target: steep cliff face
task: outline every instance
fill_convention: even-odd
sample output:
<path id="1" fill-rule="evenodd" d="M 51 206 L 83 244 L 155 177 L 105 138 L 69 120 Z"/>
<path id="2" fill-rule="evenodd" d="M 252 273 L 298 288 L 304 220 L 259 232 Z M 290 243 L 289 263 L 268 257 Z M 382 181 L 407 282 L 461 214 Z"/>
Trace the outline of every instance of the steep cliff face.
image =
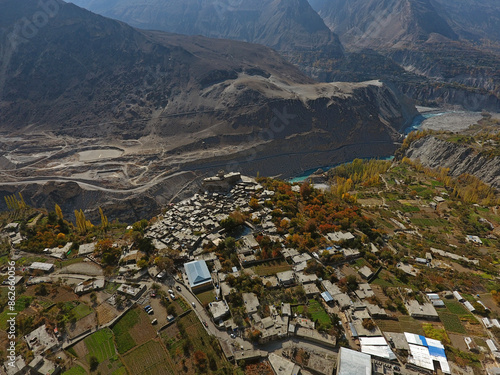
<path id="1" fill-rule="evenodd" d="M 457 176 L 466 173 L 476 176 L 484 182 L 496 188 L 500 188 L 500 157 L 489 157 L 478 152 L 472 148 L 465 145 L 461 145 L 440 139 L 434 136 L 427 136 L 412 143 L 405 155 L 411 159 L 417 159 L 425 166 L 436 168 L 440 167 L 449 168 L 452 175 Z"/>

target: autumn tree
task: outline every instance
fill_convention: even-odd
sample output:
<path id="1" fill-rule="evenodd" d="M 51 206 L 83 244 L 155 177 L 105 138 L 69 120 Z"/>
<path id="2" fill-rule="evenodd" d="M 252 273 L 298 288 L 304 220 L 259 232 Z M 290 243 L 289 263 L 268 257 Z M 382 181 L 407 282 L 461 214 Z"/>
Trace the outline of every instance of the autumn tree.
<path id="1" fill-rule="evenodd" d="M 76 225 L 80 233 L 83 234 L 87 233 L 87 231 L 93 227 L 92 223 L 88 220 L 86 218 L 84 213 L 80 208 L 80 211 L 76 210 L 74 211 L 76 220 Z"/>
<path id="2" fill-rule="evenodd" d="M 55 212 L 57 216 L 60 219 L 58 220 L 63 220 L 63 214 L 61 209 L 59 205 L 57 204 L 55 204 Z"/>
<path id="3" fill-rule="evenodd" d="M 101 207 L 99 207 L 99 211 L 101 219 L 101 227 L 103 230 L 107 230 L 109 226 L 109 222 L 107 216 L 105 216 Z"/>

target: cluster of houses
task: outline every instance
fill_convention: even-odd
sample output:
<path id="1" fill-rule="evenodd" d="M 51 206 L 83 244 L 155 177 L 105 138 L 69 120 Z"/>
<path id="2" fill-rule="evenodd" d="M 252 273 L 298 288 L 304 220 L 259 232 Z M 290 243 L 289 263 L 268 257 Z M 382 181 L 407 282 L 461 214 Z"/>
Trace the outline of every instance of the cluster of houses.
<path id="1" fill-rule="evenodd" d="M 217 245 L 222 239 L 219 222 L 237 209 L 246 212 L 250 211 L 248 204 L 251 196 L 264 188 L 253 179 L 241 176 L 237 173 L 219 177 L 214 181 L 209 178 L 211 188 L 200 194 L 196 194 L 190 198 L 171 206 L 164 216 L 149 228 L 146 237 L 152 238 L 153 243 L 158 250 L 168 248 L 180 251 L 182 255 L 187 256 L 205 241 L 210 241 Z M 217 181 L 226 186 L 228 180 L 234 183 L 228 192 L 217 188 Z"/>

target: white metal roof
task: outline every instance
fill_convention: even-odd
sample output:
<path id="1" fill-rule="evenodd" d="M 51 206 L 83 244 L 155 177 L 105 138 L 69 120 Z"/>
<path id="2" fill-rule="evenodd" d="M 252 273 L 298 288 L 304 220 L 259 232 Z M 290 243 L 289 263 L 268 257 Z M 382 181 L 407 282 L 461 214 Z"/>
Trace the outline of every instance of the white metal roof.
<path id="1" fill-rule="evenodd" d="M 342 347 L 341 346 L 339 353 L 339 367 L 337 371 L 337 375 L 372 375 L 372 368 L 371 357 L 370 355 Z"/>

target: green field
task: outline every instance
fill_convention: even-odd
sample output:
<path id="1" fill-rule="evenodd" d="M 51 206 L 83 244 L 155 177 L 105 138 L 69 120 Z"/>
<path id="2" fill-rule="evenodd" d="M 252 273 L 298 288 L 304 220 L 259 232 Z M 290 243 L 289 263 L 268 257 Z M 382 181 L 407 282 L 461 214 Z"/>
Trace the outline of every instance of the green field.
<path id="1" fill-rule="evenodd" d="M 93 310 L 90 307 L 83 303 L 81 303 L 75 307 L 72 311 L 73 311 L 77 320 L 79 320 L 90 314 Z"/>
<path id="2" fill-rule="evenodd" d="M 331 321 L 330 317 L 326 311 L 324 309 L 321 304 L 321 303 L 314 299 L 313 299 L 308 302 L 310 303 L 309 304 L 308 309 L 310 314 L 313 321 L 317 321 L 324 325 L 329 326 L 331 326 Z"/>
<path id="3" fill-rule="evenodd" d="M 87 373 L 82 367 L 77 365 L 64 372 L 63 371 L 63 375 L 86 375 Z"/>
<path id="4" fill-rule="evenodd" d="M 139 310 L 135 309 L 131 309 L 116 323 L 112 330 L 114 334 L 118 352 L 122 354 L 133 348 L 136 344 L 129 332 L 129 329 L 139 322 Z"/>
<path id="5" fill-rule="evenodd" d="M 113 334 L 111 330 L 106 328 L 102 330 L 98 331 L 86 338 L 84 341 L 89 353 L 88 355 L 89 357 L 94 356 L 98 359 L 99 363 L 101 363 L 115 356 L 116 353 L 113 341 Z"/>
<path id="6" fill-rule="evenodd" d="M 293 267 L 284 261 L 274 261 L 267 263 L 263 264 L 253 267 L 254 272 L 259 276 L 263 276 L 274 275 L 280 272 L 288 271 Z"/>
<path id="7" fill-rule="evenodd" d="M 113 371 L 112 375 L 128 375 L 127 370 L 126 371 L 125 367 L 121 367 L 117 369 L 118 370 Z"/>
<path id="8" fill-rule="evenodd" d="M 200 301 L 203 305 L 205 305 L 211 302 L 215 301 L 215 293 L 213 289 L 203 292 L 199 293 L 197 293 L 196 296 Z"/>
<path id="9" fill-rule="evenodd" d="M 23 311 L 30 305 L 34 298 L 35 297 L 31 297 L 22 295 L 20 296 L 16 296 L 15 307 L 15 312 L 19 313 Z M 9 306 L 5 306 L 4 310 L 0 315 L 0 329 L 5 330 L 7 327 L 7 319 L 9 318 L 8 313 L 11 312 L 8 307 Z"/>
<path id="10" fill-rule="evenodd" d="M 467 332 L 465 328 L 462 324 L 458 316 L 455 314 L 450 313 L 446 312 L 438 312 L 439 316 L 442 323 L 443 323 L 446 330 L 452 332 L 463 334 L 467 334 Z"/>
<path id="11" fill-rule="evenodd" d="M 330 317 L 326 311 L 325 311 L 320 302 L 314 299 L 310 299 L 307 308 L 307 312 L 310 317 L 312 321 L 318 322 L 325 327 L 331 327 L 332 323 Z M 293 309 L 296 313 L 303 314 L 306 306 L 300 305 Z"/>
<path id="12" fill-rule="evenodd" d="M 470 313 L 460 302 L 452 300 L 453 301 L 447 301 L 445 300 L 444 302 L 448 310 L 452 313 L 458 315 L 470 315 Z"/>

